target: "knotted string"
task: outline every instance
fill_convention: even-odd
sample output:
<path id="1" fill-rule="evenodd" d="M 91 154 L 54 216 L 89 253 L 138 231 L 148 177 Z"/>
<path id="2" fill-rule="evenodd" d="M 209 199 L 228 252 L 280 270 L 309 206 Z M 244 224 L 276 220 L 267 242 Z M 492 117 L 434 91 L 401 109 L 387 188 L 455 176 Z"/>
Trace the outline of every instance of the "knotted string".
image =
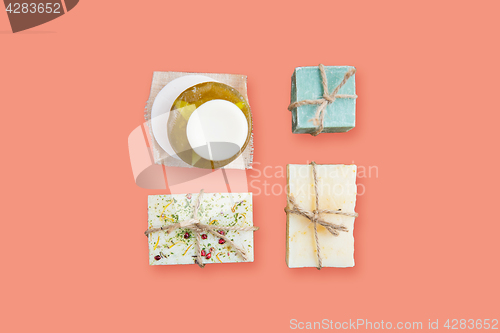
<path id="1" fill-rule="evenodd" d="M 253 227 L 223 226 L 213 226 L 201 223 L 201 222 L 198 218 L 198 212 L 200 205 L 202 196 L 204 192 L 202 188 L 193 207 L 193 213 L 192 218 L 166 226 L 151 228 L 145 231 L 145 235 L 147 236 L 152 233 L 160 231 L 167 231 L 167 234 L 180 228 L 183 228 L 191 230 L 195 236 L 195 241 L 194 241 L 197 258 L 196 262 L 202 269 L 205 265 L 202 261 L 200 246 L 201 240 L 200 233 L 207 232 L 215 236 L 215 237 L 224 239 L 229 245 L 233 247 L 240 256 L 246 261 L 248 258 L 245 249 L 237 245 L 226 236 L 217 232 L 217 230 L 234 231 L 254 231 L 259 229 L 259 227 L 251 226 Z"/>
<path id="2" fill-rule="evenodd" d="M 303 100 L 294 102 L 289 105 L 288 109 L 291 111 L 295 108 L 304 105 L 315 105 L 319 104 L 314 117 L 310 119 L 316 127 L 316 131 L 310 134 L 316 136 L 321 133 L 324 128 L 324 118 L 327 105 L 334 102 L 338 98 L 347 98 L 356 99 L 357 95 L 342 94 L 338 94 L 338 92 L 345 84 L 350 77 L 355 74 L 356 70 L 355 68 L 350 69 L 344 76 L 344 77 L 340 84 L 336 86 L 332 93 L 329 94 L 328 84 L 325 70 L 323 65 L 319 63 L 319 68 L 321 76 L 323 89 L 323 93 L 322 98 L 314 100 Z"/>
<path id="3" fill-rule="evenodd" d="M 358 213 L 353 213 L 331 210 L 319 210 L 319 202 L 318 183 L 316 165 L 315 161 L 310 163 L 312 167 L 314 184 L 315 198 L 315 210 L 309 211 L 304 209 L 299 206 L 292 195 L 287 196 L 287 200 L 292 209 L 285 207 L 285 212 L 300 215 L 308 219 L 314 226 L 314 233 L 317 250 L 318 269 L 322 269 L 322 261 L 317 230 L 317 224 L 318 224 L 324 227 L 334 236 L 338 236 L 340 231 L 347 232 L 349 231 L 345 226 L 332 223 L 321 219 L 319 215 L 322 214 L 334 214 L 352 217 L 357 217 Z"/>

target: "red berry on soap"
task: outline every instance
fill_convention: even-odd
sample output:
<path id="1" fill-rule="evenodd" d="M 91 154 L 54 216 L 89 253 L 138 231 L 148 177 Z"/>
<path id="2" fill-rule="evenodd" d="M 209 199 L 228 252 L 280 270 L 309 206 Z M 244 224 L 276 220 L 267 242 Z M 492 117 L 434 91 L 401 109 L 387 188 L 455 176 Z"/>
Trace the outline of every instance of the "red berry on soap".
<path id="1" fill-rule="evenodd" d="M 203 240 L 207 239 L 207 235 L 206 234 L 202 234 L 201 237 Z"/>
<path id="2" fill-rule="evenodd" d="M 206 254 L 205 250 L 201 250 L 201 256 L 205 256 Z"/>
<path id="3" fill-rule="evenodd" d="M 226 241 L 224 239 L 220 238 L 219 240 L 219 244 L 224 244 Z"/>
<path id="4" fill-rule="evenodd" d="M 186 239 L 190 238 L 190 236 L 189 232 L 187 232 L 184 234 L 184 238 Z"/>
<path id="5" fill-rule="evenodd" d="M 207 253 L 209 254 L 206 254 L 206 259 L 210 259 L 211 257 L 211 253 Z"/>
<path id="6" fill-rule="evenodd" d="M 225 235 L 225 231 L 224 230 L 220 230 L 219 232 L 218 230 L 219 234 L 224 235 Z"/>
<path id="7" fill-rule="evenodd" d="M 161 256 L 159 255 L 157 255 L 153 258 L 158 261 L 159 260 L 161 259 Z"/>

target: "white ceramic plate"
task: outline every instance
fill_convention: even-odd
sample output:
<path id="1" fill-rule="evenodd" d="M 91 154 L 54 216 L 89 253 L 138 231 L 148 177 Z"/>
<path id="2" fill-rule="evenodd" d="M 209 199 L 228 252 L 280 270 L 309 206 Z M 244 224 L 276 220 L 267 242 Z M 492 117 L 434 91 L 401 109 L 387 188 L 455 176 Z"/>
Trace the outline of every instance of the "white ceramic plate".
<path id="1" fill-rule="evenodd" d="M 198 84 L 206 82 L 219 82 L 206 76 L 193 74 L 194 75 L 186 75 L 171 81 L 159 92 L 154 101 L 151 113 L 151 123 L 153 135 L 160 146 L 163 149 L 171 156 L 180 159 L 170 144 L 167 131 L 167 124 L 171 109 L 174 102 L 180 94 L 189 88 Z"/>

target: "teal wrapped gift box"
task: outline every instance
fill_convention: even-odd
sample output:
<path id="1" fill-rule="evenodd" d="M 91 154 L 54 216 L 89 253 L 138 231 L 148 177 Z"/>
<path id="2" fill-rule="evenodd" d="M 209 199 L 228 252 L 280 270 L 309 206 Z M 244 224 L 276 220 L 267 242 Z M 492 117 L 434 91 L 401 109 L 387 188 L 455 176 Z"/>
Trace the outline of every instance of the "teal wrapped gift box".
<path id="1" fill-rule="evenodd" d="M 292 112 L 292 133 L 308 133 L 314 135 L 321 133 L 327 133 L 346 132 L 355 127 L 355 109 L 356 105 L 355 84 L 355 68 L 351 66 L 321 66 L 315 67 L 297 67 L 292 75 L 291 104 L 289 108 Z M 323 81 L 321 70 L 323 68 L 325 76 L 326 82 Z M 324 107 L 324 111 L 318 112 L 319 107 Z M 325 86 L 325 82 L 328 91 L 324 91 Z"/>

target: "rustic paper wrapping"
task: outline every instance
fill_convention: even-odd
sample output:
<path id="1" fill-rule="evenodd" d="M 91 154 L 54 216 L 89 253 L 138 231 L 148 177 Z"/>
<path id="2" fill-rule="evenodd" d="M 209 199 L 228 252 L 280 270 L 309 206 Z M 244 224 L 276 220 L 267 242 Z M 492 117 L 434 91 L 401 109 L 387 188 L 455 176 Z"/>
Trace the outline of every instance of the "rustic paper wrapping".
<path id="1" fill-rule="evenodd" d="M 155 164 L 162 164 L 167 166 L 180 167 L 194 167 L 177 158 L 172 157 L 166 152 L 162 148 L 157 142 L 153 135 L 151 123 L 151 112 L 154 101 L 157 95 L 164 86 L 171 81 L 182 76 L 195 74 L 207 76 L 234 88 L 248 101 L 247 90 L 247 79 L 246 75 L 227 74 L 201 73 L 171 72 L 154 72 L 150 94 L 145 111 L 146 124 L 149 129 L 149 138 Z M 252 168 L 253 156 L 253 132 L 249 142 L 243 153 L 238 158 L 227 165 L 223 168 L 230 169 L 248 169 Z"/>

